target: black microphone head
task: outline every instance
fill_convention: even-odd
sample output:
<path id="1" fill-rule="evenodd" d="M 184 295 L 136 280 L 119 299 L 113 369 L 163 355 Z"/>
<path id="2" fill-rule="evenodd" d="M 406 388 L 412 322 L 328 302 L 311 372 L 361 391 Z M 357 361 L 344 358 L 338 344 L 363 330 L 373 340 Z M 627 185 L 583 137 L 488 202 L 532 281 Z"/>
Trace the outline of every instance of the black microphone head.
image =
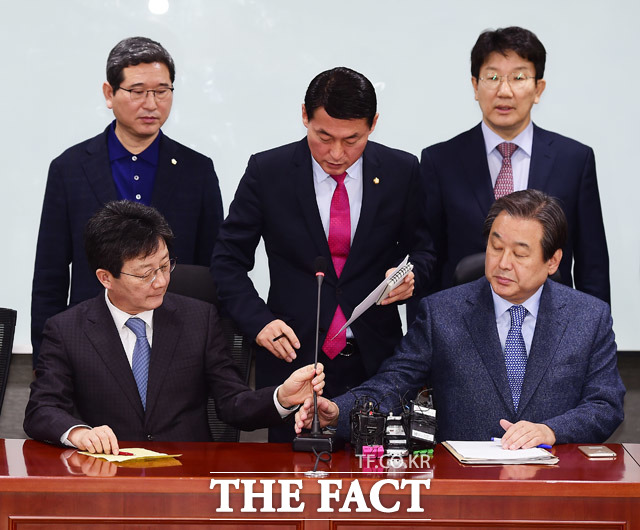
<path id="1" fill-rule="evenodd" d="M 325 257 L 323 256 L 319 256 L 315 258 L 314 263 L 315 270 L 316 274 L 320 273 L 324 274 L 326 272 L 327 266 L 327 261 Z"/>

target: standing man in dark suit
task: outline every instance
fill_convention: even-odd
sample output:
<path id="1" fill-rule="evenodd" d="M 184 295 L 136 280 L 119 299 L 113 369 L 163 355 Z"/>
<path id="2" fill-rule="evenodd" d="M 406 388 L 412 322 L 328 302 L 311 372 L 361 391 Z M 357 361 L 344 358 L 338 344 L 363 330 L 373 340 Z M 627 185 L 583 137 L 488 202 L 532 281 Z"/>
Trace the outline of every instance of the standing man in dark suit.
<path id="1" fill-rule="evenodd" d="M 531 120 L 531 108 L 538 102 L 545 88 L 544 72 L 546 55 L 545 47 L 532 32 L 516 26 L 481 33 L 471 53 L 472 86 L 483 116 L 482 123 L 446 142 L 423 149 L 421 161 L 421 175 L 426 195 L 426 207 L 430 230 L 436 248 L 437 264 L 432 291 L 451 287 L 454 270 L 463 257 L 485 250 L 480 228 L 494 200 L 507 193 L 525 189 L 539 189 L 559 199 L 569 224 L 569 233 L 559 268 L 562 282 L 610 303 L 609 261 L 596 175 L 594 154 L 591 148 L 570 139 L 537 127 Z"/>
<path id="2" fill-rule="evenodd" d="M 211 441 L 206 408 L 209 395 L 214 398 L 221 419 L 240 428 L 251 429 L 279 424 L 292 412 L 290 408 L 311 394 L 312 383 L 318 392 L 324 387 L 322 367 L 307 366 L 295 372 L 280 386 L 253 392 L 242 381 L 227 349 L 214 305 L 166 292 L 175 261 L 171 256 L 173 234 L 166 220 L 153 208 L 130 201 L 112 201 L 98 211 L 87 224 L 85 239 L 88 260 L 104 290 L 99 295 L 49 319 L 45 328 L 41 354 L 26 411 L 24 431 L 35 439 L 74 446 L 91 452 L 118 453 L 118 440 Z"/>
<path id="3" fill-rule="evenodd" d="M 416 157 L 367 140 L 378 122 L 375 89 L 366 77 L 350 69 L 338 67 L 321 73 L 310 82 L 302 109 L 302 119 L 308 133 L 305 139 L 251 156 L 213 254 L 212 273 L 219 288 L 219 298 L 244 333 L 254 338 L 261 348 L 256 361 L 256 386 L 261 388 L 285 377 L 293 369 L 314 359 L 317 286 L 314 268 L 315 257 L 323 256 L 328 264 L 321 295 L 320 338 L 321 355 L 331 384 L 324 391 L 333 397 L 356 385 L 374 373 L 403 335 L 397 304 L 424 291 L 434 258 L 423 212 Z M 369 309 L 344 332 L 332 340 L 353 310 L 408 253 L 414 270 L 383 304 Z M 270 288 L 267 304 L 260 298 L 247 274 L 254 266 L 255 249 L 263 237 L 270 269 Z M 270 432 L 270 441 L 291 441 L 293 429 L 286 433 Z"/>
<path id="4" fill-rule="evenodd" d="M 438 418 L 436 440 L 486 440 L 501 436 L 504 449 L 530 448 L 540 444 L 604 442 L 623 420 L 623 399 L 625 390 L 618 372 L 616 349 L 609 306 L 601 300 L 547 279 L 558 269 L 568 230 L 566 219 L 557 200 L 537 190 L 525 190 L 502 197 L 490 208 L 483 230 L 486 241 L 485 278 L 437 293 L 422 300 L 417 319 L 392 357 L 386 360 L 375 377 L 352 391 L 356 395 L 377 397 L 382 403 L 381 411 L 398 407 L 397 399 L 388 397 L 416 391 L 427 383 L 431 385 Z M 352 393 L 335 398 L 335 403 L 319 398 L 319 407 L 325 422 L 338 423 L 341 436 L 349 435 L 349 412 L 355 400 Z M 298 416 L 297 430 L 308 424 L 312 401 L 308 400 Z"/>
<path id="5" fill-rule="evenodd" d="M 181 263 L 208 265 L 216 236 L 223 217 L 222 201 L 217 177 L 210 159 L 168 138 L 160 129 L 168 117 L 172 106 L 175 74 L 174 62 L 168 52 L 158 43 L 142 37 L 124 39 L 112 49 L 107 60 L 107 81 L 102 85 L 107 107 L 113 110 L 115 120 L 99 135 L 70 148 L 51 163 L 44 199 L 36 253 L 32 295 L 32 331 L 33 359 L 35 368 L 45 321 L 50 317 L 98 293 L 102 289 L 86 260 L 82 239 L 84 228 L 89 218 L 106 202 L 117 199 L 127 199 L 156 207 L 166 217 L 176 236 L 175 255 Z"/>

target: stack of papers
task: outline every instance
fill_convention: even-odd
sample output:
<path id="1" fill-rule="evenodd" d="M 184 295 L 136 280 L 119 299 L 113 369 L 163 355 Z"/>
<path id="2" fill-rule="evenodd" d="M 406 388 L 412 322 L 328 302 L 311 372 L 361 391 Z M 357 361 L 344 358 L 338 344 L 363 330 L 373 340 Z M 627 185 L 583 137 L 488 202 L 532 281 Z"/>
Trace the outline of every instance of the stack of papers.
<path id="1" fill-rule="evenodd" d="M 402 282 L 407 274 L 413 269 L 413 265 L 408 262 L 409 255 L 406 255 L 404 259 L 393 272 L 378 285 L 354 310 L 350 318 L 335 335 L 332 339 L 333 340 L 344 330 L 348 327 L 368 309 L 375 304 L 380 304 L 384 299 L 388 297 L 389 293 Z"/>
<path id="2" fill-rule="evenodd" d="M 499 465 L 512 464 L 535 464 L 552 465 L 558 463 L 559 459 L 551 453 L 545 449 L 540 448 L 536 448 L 512 450 L 506 450 L 502 448 L 499 442 L 491 441 L 446 441 L 442 443 L 461 463 L 468 464 L 495 464 Z"/>

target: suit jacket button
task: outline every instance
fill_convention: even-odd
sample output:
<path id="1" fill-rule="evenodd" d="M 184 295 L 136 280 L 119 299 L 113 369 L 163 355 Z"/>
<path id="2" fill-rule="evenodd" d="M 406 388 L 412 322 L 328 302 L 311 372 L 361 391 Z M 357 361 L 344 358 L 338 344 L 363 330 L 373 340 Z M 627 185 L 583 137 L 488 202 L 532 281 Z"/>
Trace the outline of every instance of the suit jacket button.
<path id="1" fill-rule="evenodd" d="M 343 292 L 341 288 L 337 288 L 339 289 L 336 289 L 336 294 L 340 296 L 340 294 L 341 296 Z"/>
<path id="2" fill-rule="evenodd" d="M 149 434 L 147 436 L 147 440 L 149 441 L 153 441 L 153 435 Z"/>

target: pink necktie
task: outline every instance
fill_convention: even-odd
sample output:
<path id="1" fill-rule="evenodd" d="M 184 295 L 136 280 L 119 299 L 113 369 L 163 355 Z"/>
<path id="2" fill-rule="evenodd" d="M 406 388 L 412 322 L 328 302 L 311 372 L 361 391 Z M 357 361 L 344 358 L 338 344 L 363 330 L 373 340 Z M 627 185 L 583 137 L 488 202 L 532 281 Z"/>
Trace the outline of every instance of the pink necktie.
<path id="1" fill-rule="evenodd" d="M 350 248 L 351 234 L 349 197 L 344 183 L 347 173 L 330 176 L 338 183 L 332 197 L 330 209 L 330 222 L 328 242 L 335 270 L 339 278 L 348 256 Z M 335 339 L 331 340 L 346 322 L 342 309 L 338 305 L 329 329 L 322 349 L 330 359 L 334 359 L 346 346 L 346 330 L 342 331 Z"/>
<path id="2" fill-rule="evenodd" d="M 513 175 L 511 159 L 512 155 L 518 147 L 516 144 L 504 142 L 497 146 L 497 149 L 503 157 L 501 166 L 494 188 L 494 193 L 495 199 L 498 199 L 513 192 L 514 191 L 513 182 Z"/>

